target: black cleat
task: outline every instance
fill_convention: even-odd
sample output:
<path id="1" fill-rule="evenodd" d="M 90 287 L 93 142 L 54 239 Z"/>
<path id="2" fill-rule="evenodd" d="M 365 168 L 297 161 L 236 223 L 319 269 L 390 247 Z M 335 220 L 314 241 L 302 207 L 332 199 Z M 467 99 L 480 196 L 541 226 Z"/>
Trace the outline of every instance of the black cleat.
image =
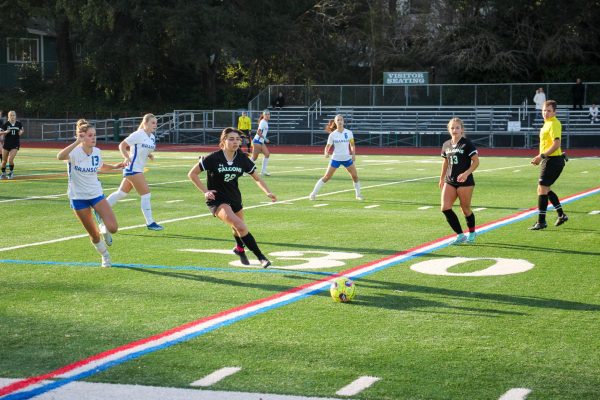
<path id="1" fill-rule="evenodd" d="M 250 263 L 248 258 L 244 250 L 240 251 L 237 250 L 237 248 L 233 248 L 233 253 L 239 256 L 240 260 L 243 265 L 249 265 Z"/>
<path id="2" fill-rule="evenodd" d="M 262 267 L 262 268 L 266 268 L 270 266 L 271 266 L 271 262 L 268 259 L 264 258 L 263 259 L 259 259 L 260 263 Z"/>
<path id="3" fill-rule="evenodd" d="M 564 215 L 558 217 L 554 225 L 556 226 L 560 226 L 561 225 L 567 221 L 568 221 L 568 216 L 566 214 L 562 214 Z"/>
<path id="4" fill-rule="evenodd" d="M 547 228 L 547 223 L 543 222 L 544 223 L 536 222 L 533 226 L 528 229 L 531 230 L 541 230 Z"/>

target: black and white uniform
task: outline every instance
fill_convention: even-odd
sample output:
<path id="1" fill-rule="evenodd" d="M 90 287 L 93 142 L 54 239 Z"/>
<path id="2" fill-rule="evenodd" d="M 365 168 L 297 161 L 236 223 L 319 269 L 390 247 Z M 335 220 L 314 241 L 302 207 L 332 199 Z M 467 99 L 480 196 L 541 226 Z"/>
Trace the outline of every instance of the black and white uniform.
<path id="1" fill-rule="evenodd" d="M 472 162 L 471 157 L 477 154 L 477 150 L 471 141 L 463 136 L 456 145 L 453 145 L 451 140 L 448 140 L 443 144 L 442 149 L 441 156 L 447 159 L 448 163 L 448 167 L 444 181 L 446 183 L 455 187 L 466 186 L 474 186 L 475 184 L 474 179 L 471 173 L 464 182 L 458 182 L 456 177 L 470 168 Z"/>
<path id="2" fill-rule="evenodd" d="M 15 121 L 14 125 L 7 121 L 2 126 L 2 131 L 7 131 L 4 137 L 4 141 L 3 148 L 8 151 L 15 149 L 19 150 L 20 146 L 20 137 L 19 133 L 23 128 L 23 124 L 19 121 Z"/>
<path id="3" fill-rule="evenodd" d="M 221 204 L 229 204 L 234 212 L 238 212 L 243 208 L 241 193 L 238 186 L 238 178 L 245 173 L 251 174 L 255 171 L 256 167 L 253 161 L 240 150 L 236 152 L 232 161 L 228 161 L 225 156 L 223 150 L 219 150 L 208 155 L 200 157 L 199 165 L 201 170 L 207 172 L 207 189 L 216 191 L 214 200 L 207 200 L 206 204 L 214 215 Z"/>

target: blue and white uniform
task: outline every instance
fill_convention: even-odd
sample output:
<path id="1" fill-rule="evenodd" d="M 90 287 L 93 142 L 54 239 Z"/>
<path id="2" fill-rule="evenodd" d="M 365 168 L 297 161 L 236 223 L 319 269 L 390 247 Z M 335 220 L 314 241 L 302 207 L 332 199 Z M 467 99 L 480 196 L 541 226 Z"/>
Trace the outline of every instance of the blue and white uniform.
<path id="1" fill-rule="evenodd" d="M 67 193 L 70 200 L 72 208 L 77 209 L 87 208 L 93 206 L 104 198 L 102 187 L 97 175 L 99 169 L 103 163 L 100 149 L 94 147 L 91 154 L 86 154 L 82 147 L 78 146 L 69 154 L 68 167 L 68 189 Z"/>
<path id="2" fill-rule="evenodd" d="M 148 135 L 143 129 L 139 129 L 128 136 L 125 141 L 130 147 L 130 155 L 131 163 L 122 171 L 125 176 L 143 172 L 149 155 L 155 150 L 156 146 L 155 135 L 153 134 Z"/>
<path id="3" fill-rule="evenodd" d="M 350 149 L 350 142 L 353 141 L 353 132 L 345 128 L 342 132 L 336 130 L 329 134 L 327 142 L 328 145 L 333 145 L 334 149 L 331 158 L 331 165 L 336 168 L 342 165 L 347 168 L 353 164 L 352 159 L 352 155 Z"/>
<path id="4" fill-rule="evenodd" d="M 259 124 L 257 131 L 257 132 L 260 130 L 262 133 L 262 139 L 258 134 L 258 133 L 255 135 L 253 139 L 253 143 L 258 144 L 264 144 L 267 137 L 268 132 L 269 128 L 268 122 L 266 119 L 262 119 Z"/>

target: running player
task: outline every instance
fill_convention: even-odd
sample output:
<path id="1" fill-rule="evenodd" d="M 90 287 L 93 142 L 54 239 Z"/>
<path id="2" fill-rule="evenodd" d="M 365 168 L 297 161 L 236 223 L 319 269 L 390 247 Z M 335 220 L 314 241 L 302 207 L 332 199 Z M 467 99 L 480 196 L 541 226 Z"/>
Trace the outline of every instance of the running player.
<path id="1" fill-rule="evenodd" d="M 441 196 L 441 210 L 444 214 L 449 225 L 458 235 L 452 244 L 459 244 L 466 241 L 474 242 L 476 237 L 475 226 L 475 216 L 471 208 L 471 201 L 475 183 L 472 173 L 476 170 L 479 165 L 478 152 L 472 142 L 464 136 L 464 124 L 460 118 L 452 118 L 447 125 L 451 138 L 443 144 L 441 155 L 444 159 L 439 180 L 439 186 L 442 191 Z M 458 197 L 461 209 L 466 221 L 469 232 L 468 237 L 464 234 L 458 217 L 451 207 Z"/>
<path id="2" fill-rule="evenodd" d="M 565 159 L 561 149 L 561 144 L 562 126 L 560 122 L 556 117 L 557 102 L 553 100 L 548 100 L 543 103 L 542 113 L 544 120 L 544 124 L 540 130 L 540 143 L 539 145 L 540 153 L 530 161 L 534 165 L 541 165 L 540 174 L 537 187 L 538 201 L 538 220 L 529 230 L 539 230 L 547 228 L 546 217 L 546 213 L 549 199 L 557 212 L 558 216 L 554 226 L 559 226 L 568 221 L 568 217 L 564 212 L 558 196 L 551 190 L 551 186 L 560 176 L 565 165 Z"/>
<path id="3" fill-rule="evenodd" d="M 8 116 L 8 120 L 2 125 L 0 134 L 4 136 L 4 142 L 2 146 L 2 150 L 1 179 L 6 179 L 4 178 L 12 179 L 14 171 L 14 160 L 20 148 L 20 137 L 24 132 L 22 123 L 17 120 L 17 116 L 15 111 L 9 111 Z M 6 166 L 8 162 L 9 170 L 8 175 L 6 172 Z"/>
<path id="4" fill-rule="evenodd" d="M 107 199 L 112 208 L 120 200 L 126 197 L 133 187 L 137 191 L 141 198 L 141 208 L 148 229 L 157 231 L 165 229 L 161 225 L 157 224 L 153 218 L 151 206 L 151 195 L 150 190 L 144 175 L 144 168 L 148 159 L 154 160 L 153 152 L 156 147 L 156 141 L 154 133 L 157 127 L 157 118 L 152 114 L 145 114 L 139 126 L 138 130 L 132 133 L 119 144 L 119 149 L 124 159 L 125 167 L 123 171 L 123 179 L 118 190 L 109 195 Z M 100 228 L 104 231 L 103 224 Z"/>
<path id="5" fill-rule="evenodd" d="M 241 139 L 240 131 L 229 127 L 223 130 L 220 139 L 220 145 L 221 149 L 206 156 L 200 157 L 200 161 L 189 171 L 188 177 L 203 194 L 207 205 L 212 214 L 231 227 L 237 245 L 233 251 L 244 265 L 249 265 L 249 261 L 245 253 L 244 246 L 248 247 L 255 255 L 264 269 L 272 264 L 261 251 L 253 236 L 249 231 L 244 219 L 242 198 L 238 185 L 238 178 L 245 173 L 249 174 L 268 197 L 274 202 L 277 198 L 268 188 L 266 184 L 256 172 L 255 164 L 239 150 Z M 199 175 L 203 171 L 207 171 L 207 186 L 201 181 Z"/>
<path id="6" fill-rule="evenodd" d="M 237 129 L 241 132 L 242 136 L 242 146 L 245 144 L 247 147 L 247 151 L 249 155 L 252 152 L 251 147 L 251 118 L 249 118 L 246 111 L 243 111 L 240 117 L 239 116 Z"/>
<path id="7" fill-rule="evenodd" d="M 252 161 L 256 161 L 260 153 L 264 155 L 261 171 L 261 175 L 266 176 L 270 176 L 270 174 L 267 170 L 267 166 L 269 159 L 270 152 L 267 147 L 267 143 L 271 143 L 267 138 L 269 127 L 268 122 L 270 118 L 270 114 L 269 110 L 264 110 L 261 115 L 259 119 L 259 123 L 257 131 L 253 139 Z"/>
<path id="8" fill-rule="evenodd" d="M 96 147 L 96 131 L 94 127 L 82 118 L 76 124 L 76 140 L 57 154 L 59 160 L 68 161 L 68 195 L 72 209 L 86 230 L 92 243 L 102 258 L 101 267 L 111 267 L 111 259 L 105 243 L 92 215 L 92 209 L 102 218 L 109 233 L 116 233 L 118 226 L 115 216 L 103 193 L 102 187 L 97 175 L 99 171 L 106 171 L 123 168 L 123 163 L 112 165 L 103 162 L 100 149 Z"/>
<path id="9" fill-rule="evenodd" d="M 328 182 L 340 166 L 344 166 L 351 176 L 355 190 L 355 195 L 357 200 L 363 200 L 361 193 L 361 188 L 355 164 L 356 148 L 352 131 L 344 128 L 344 119 L 342 115 L 338 113 L 332 121 L 331 119 L 324 130 L 330 133 L 324 151 L 324 156 L 328 158 L 332 145 L 334 148 L 330 163 L 324 176 L 318 180 L 309 196 L 309 200 L 315 200 L 318 193 L 325 183 Z"/>

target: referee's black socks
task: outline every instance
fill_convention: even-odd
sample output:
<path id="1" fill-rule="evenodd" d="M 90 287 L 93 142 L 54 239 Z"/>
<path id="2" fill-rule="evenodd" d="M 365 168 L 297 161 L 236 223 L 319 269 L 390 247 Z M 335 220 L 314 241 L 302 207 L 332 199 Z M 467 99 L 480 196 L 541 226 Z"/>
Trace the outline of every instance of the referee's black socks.
<path id="1" fill-rule="evenodd" d="M 548 196 L 548 198 L 553 206 L 557 212 L 559 217 L 563 216 L 564 215 L 564 211 L 562 210 L 562 206 L 558 197 L 553 191 L 549 191 Z"/>
<path id="2" fill-rule="evenodd" d="M 538 195 L 538 222 L 543 223 L 547 222 L 546 221 L 546 215 L 548 203 L 548 200 L 549 196 L 547 195 Z"/>

